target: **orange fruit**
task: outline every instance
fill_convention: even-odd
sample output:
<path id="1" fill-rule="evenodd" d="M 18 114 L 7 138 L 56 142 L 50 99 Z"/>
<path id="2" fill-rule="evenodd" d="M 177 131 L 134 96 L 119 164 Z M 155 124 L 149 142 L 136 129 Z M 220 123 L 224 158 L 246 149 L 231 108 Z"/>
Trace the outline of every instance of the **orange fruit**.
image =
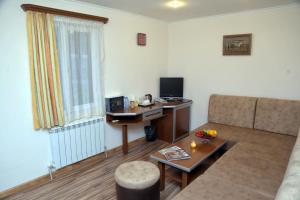
<path id="1" fill-rule="evenodd" d="M 208 136 L 209 135 L 213 137 L 216 137 L 217 135 L 217 131 L 215 130 L 209 130 L 208 132 Z"/>

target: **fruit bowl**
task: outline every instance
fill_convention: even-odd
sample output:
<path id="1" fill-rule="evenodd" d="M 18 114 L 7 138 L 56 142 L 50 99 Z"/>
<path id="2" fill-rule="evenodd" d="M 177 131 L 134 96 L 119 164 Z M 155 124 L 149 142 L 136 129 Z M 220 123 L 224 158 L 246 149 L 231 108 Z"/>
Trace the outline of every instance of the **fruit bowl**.
<path id="1" fill-rule="evenodd" d="M 196 136 L 202 139 L 213 139 L 217 137 L 217 131 L 215 130 L 200 130 L 195 132 L 195 136 Z"/>

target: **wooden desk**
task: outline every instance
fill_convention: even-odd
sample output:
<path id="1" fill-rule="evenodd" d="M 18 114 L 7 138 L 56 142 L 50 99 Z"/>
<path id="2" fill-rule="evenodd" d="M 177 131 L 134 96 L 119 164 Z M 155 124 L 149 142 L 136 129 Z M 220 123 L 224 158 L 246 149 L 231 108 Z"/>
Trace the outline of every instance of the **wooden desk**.
<path id="1" fill-rule="evenodd" d="M 122 126 L 122 139 L 123 143 L 122 148 L 124 154 L 128 153 L 128 125 L 134 125 L 146 122 L 151 120 L 151 124 L 155 125 L 158 137 L 158 138 L 166 141 L 171 143 L 184 136 L 188 135 L 190 124 L 189 117 L 190 119 L 190 107 L 193 101 L 184 99 L 184 100 L 165 103 L 156 103 L 155 105 L 147 107 L 139 107 L 132 109 L 131 108 L 119 110 L 114 112 L 106 112 L 106 121 L 112 125 L 117 125 Z"/>
<path id="2" fill-rule="evenodd" d="M 173 143 L 187 136 L 190 131 L 190 114 L 192 102 L 192 100 L 184 99 L 180 101 L 170 102 L 167 103 L 162 105 L 163 107 L 163 113 L 165 117 L 157 120 L 152 120 L 150 123 L 157 127 L 156 128 L 158 134 L 158 138 L 162 140 L 166 141 L 170 143 Z"/>

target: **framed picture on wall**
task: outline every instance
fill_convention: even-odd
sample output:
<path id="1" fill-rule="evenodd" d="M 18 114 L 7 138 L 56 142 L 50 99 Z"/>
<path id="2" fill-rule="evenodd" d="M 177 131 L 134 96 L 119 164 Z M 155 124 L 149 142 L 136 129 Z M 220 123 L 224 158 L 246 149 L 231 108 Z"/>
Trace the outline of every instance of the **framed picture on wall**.
<path id="1" fill-rule="evenodd" d="M 231 55 L 251 55 L 252 38 L 252 34 L 237 34 L 235 35 L 224 35 L 223 38 L 223 54 L 224 56 Z"/>

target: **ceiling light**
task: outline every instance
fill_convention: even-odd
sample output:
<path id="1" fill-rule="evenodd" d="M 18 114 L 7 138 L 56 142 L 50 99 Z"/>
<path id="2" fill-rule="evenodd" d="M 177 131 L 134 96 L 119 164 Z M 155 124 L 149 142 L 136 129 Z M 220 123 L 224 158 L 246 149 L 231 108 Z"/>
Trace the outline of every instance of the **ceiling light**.
<path id="1" fill-rule="evenodd" d="M 172 0 L 168 2 L 165 4 L 169 7 L 175 8 L 175 9 L 183 6 L 187 3 L 184 2 L 179 0 Z"/>

